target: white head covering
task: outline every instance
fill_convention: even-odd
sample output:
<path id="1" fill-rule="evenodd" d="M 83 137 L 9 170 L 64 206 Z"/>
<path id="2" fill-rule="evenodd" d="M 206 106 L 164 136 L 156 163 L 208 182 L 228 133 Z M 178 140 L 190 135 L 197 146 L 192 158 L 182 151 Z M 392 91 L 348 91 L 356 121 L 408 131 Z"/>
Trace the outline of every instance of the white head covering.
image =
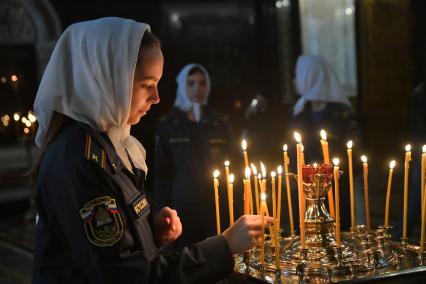
<path id="1" fill-rule="evenodd" d="M 126 151 L 127 149 L 136 168 L 147 171 L 145 160 L 146 154 L 145 150 L 138 140 L 130 135 L 130 127 L 127 123 L 130 111 L 133 80 L 139 50 L 142 37 L 145 31 L 150 31 L 150 27 L 146 24 L 126 19 L 109 17 L 91 21 L 76 23 L 67 28 L 58 40 L 42 79 L 35 99 L 34 108 L 39 120 L 39 126 L 36 137 L 36 143 L 40 148 L 44 140 L 54 111 L 62 113 L 76 120 L 87 124 L 99 131 L 106 131 L 125 166 L 131 171 L 131 166 Z"/>
<path id="2" fill-rule="evenodd" d="M 201 105 L 207 105 L 208 97 L 210 93 L 211 84 L 209 75 L 206 69 L 202 65 L 194 63 L 185 65 L 176 78 L 177 85 L 178 83 L 177 93 L 174 105 L 182 111 L 186 112 L 192 109 L 194 114 L 195 121 L 199 122 L 201 118 Z M 190 101 L 186 92 L 186 86 L 189 72 L 195 67 L 197 67 L 203 71 L 206 78 L 207 87 L 206 94 L 202 103 L 194 103 Z"/>
<path id="3" fill-rule="evenodd" d="M 302 96 L 295 104 L 293 115 L 295 116 L 303 110 L 306 102 L 309 101 L 319 101 L 341 103 L 351 107 L 350 103 L 345 92 L 339 83 L 335 74 L 331 66 L 322 58 L 318 56 L 306 55 L 300 55 L 297 61 L 296 68 L 296 90 Z"/>

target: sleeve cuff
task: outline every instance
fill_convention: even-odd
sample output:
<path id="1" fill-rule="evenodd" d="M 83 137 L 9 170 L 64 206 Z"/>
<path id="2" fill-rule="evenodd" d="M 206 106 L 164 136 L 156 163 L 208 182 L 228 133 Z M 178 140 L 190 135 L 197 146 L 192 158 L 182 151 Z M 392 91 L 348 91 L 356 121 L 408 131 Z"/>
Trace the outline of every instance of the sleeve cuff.
<path id="1" fill-rule="evenodd" d="M 219 279 L 223 279 L 227 277 L 231 274 L 234 269 L 234 259 L 228 244 L 226 240 L 223 236 L 219 235 L 207 239 L 196 244 L 200 249 L 204 255 L 210 270 L 210 274 L 215 277 L 219 277 Z"/>

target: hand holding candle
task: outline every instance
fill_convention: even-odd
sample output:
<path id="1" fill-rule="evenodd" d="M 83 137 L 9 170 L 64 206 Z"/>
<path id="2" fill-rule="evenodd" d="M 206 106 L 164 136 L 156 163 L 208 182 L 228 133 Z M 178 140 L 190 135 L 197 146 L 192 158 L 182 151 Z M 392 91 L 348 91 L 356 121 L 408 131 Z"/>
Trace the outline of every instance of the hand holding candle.
<path id="1" fill-rule="evenodd" d="M 392 160 L 389 165 L 389 172 L 388 181 L 386 198 L 385 215 L 385 220 L 384 225 L 387 226 L 389 225 L 389 209 L 390 199 L 391 189 L 393 170 L 394 168 L 396 163 L 395 160 Z"/>
<path id="2" fill-rule="evenodd" d="M 355 206 L 354 193 L 353 174 L 352 155 L 352 151 L 353 143 L 350 139 L 347 143 L 347 153 L 348 157 L 349 173 L 349 180 L 350 198 L 351 218 L 351 233 L 355 232 Z"/>
<path id="3" fill-rule="evenodd" d="M 336 216 L 336 221 L 335 219 L 336 225 L 336 245 L 338 248 L 341 244 L 340 225 L 340 210 L 339 185 L 339 159 L 335 158 L 333 160 L 334 168 L 334 172 L 335 192 L 335 206 L 336 212 L 335 210 Z"/>
<path id="4" fill-rule="evenodd" d="M 218 170 L 215 170 L 213 174 L 214 180 L 214 187 L 215 199 L 216 217 L 217 233 L 219 236 L 221 232 L 220 221 L 220 216 L 219 203 L 218 186 L 219 186 L 218 179 L 217 179 L 219 175 L 220 174 Z"/>
<path id="5" fill-rule="evenodd" d="M 409 168 L 409 163 L 411 160 L 411 145 L 407 144 L 405 147 L 406 153 L 405 153 L 404 174 L 404 197 L 403 218 L 403 239 L 407 239 L 407 222 L 408 202 L 408 188 Z"/>
<path id="6" fill-rule="evenodd" d="M 360 157 L 363 163 L 363 173 L 364 183 L 365 203 L 365 210 L 367 226 L 367 232 L 370 233 L 371 228 L 371 224 L 369 206 L 369 202 L 368 183 L 368 168 L 367 157 L 364 155 Z"/>

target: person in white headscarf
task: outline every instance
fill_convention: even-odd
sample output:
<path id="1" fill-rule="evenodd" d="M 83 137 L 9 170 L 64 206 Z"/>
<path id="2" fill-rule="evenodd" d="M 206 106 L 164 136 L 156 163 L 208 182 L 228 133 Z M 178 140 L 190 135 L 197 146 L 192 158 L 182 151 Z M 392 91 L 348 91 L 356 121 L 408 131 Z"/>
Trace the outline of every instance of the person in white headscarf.
<path id="1" fill-rule="evenodd" d="M 207 107 L 207 102 L 211 86 L 210 79 L 206 69 L 199 64 L 187 64 L 179 73 L 176 79 L 177 85 L 177 92 L 174 106 L 171 111 L 164 116 L 157 125 L 157 131 L 155 152 L 154 187 L 153 198 L 161 206 L 169 206 L 176 209 L 179 213 L 184 229 L 182 236 L 176 241 L 175 246 L 180 247 L 196 242 L 216 233 L 214 192 L 206 189 L 211 188 L 211 173 L 214 168 L 222 167 L 224 159 L 229 159 L 231 144 L 231 133 L 229 124 L 226 116 Z M 220 207 L 222 212 L 222 228 L 226 228 L 227 204 Z"/>
<path id="2" fill-rule="evenodd" d="M 221 235 L 202 241 L 173 255 L 162 255 L 156 247 L 175 241 L 181 233 L 182 226 L 176 211 L 166 206 L 154 214 L 149 197 L 144 189 L 145 176 L 147 171 L 144 148 L 130 133 L 130 127 L 138 122 L 159 99 L 157 87 L 163 71 L 163 57 L 158 39 L 151 34 L 149 25 L 131 20 L 111 17 L 74 24 L 67 28 L 58 40 L 39 87 L 33 107 L 40 121 L 35 143 L 42 149 L 33 171 L 37 174 L 37 235 L 34 254 L 33 283 L 184 283 L 215 282 L 229 275 L 233 268 L 232 253 L 240 252 L 253 246 L 256 240 L 251 240 L 250 235 L 260 236 L 260 229 L 247 226 L 247 219 L 260 227 L 261 220 L 254 216 L 247 216 Z"/>

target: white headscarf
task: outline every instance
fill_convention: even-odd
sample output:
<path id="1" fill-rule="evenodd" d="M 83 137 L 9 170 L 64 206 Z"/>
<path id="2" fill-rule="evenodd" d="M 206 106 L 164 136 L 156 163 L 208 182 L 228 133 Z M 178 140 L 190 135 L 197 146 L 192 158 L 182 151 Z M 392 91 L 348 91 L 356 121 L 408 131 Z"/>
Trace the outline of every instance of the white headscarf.
<path id="1" fill-rule="evenodd" d="M 146 153 L 139 141 L 130 135 L 130 127 L 127 123 L 130 111 L 133 80 L 141 40 L 145 31 L 150 31 L 150 27 L 146 24 L 127 19 L 109 17 L 92 21 L 82 22 L 71 25 L 62 34 L 55 47 L 42 79 L 35 99 L 34 108 L 39 120 L 39 126 L 36 137 L 36 143 L 40 148 L 44 140 L 54 111 L 60 112 L 76 120 L 87 124 L 99 131 L 106 131 L 123 163 L 131 171 L 131 167 L 126 150 L 128 151 L 135 166 L 147 172 L 147 167 L 145 161 Z"/>
<path id="2" fill-rule="evenodd" d="M 331 66 L 322 58 L 318 56 L 306 55 L 300 55 L 297 61 L 296 68 L 296 90 L 302 97 L 296 102 L 293 113 L 294 116 L 301 112 L 304 108 L 306 101 L 319 101 L 341 103 L 351 107 L 350 103 L 345 92 L 338 81 L 336 76 Z"/>
<path id="3" fill-rule="evenodd" d="M 199 122 L 201 118 L 201 106 L 207 104 L 208 98 L 210 91 L 211 86 L 210 79 L 209 75 L 207 71 L 202 65 L 194 63 L 190 63 L 192 64 L 188 64 L 181 70 L 176 78 L 176 83 L 178 84 L 177 93 L 174 105 L 182 111 L 186 112 L 192 109 L 194 114 L 195 121 Z M 207 87 L 206 94 L 202 103 L 194 103 L 190 101 L 186 92 L 186 86 L 189 72 L 195 67 L 197 67 L 202 70 L 206 78 Z"/>

